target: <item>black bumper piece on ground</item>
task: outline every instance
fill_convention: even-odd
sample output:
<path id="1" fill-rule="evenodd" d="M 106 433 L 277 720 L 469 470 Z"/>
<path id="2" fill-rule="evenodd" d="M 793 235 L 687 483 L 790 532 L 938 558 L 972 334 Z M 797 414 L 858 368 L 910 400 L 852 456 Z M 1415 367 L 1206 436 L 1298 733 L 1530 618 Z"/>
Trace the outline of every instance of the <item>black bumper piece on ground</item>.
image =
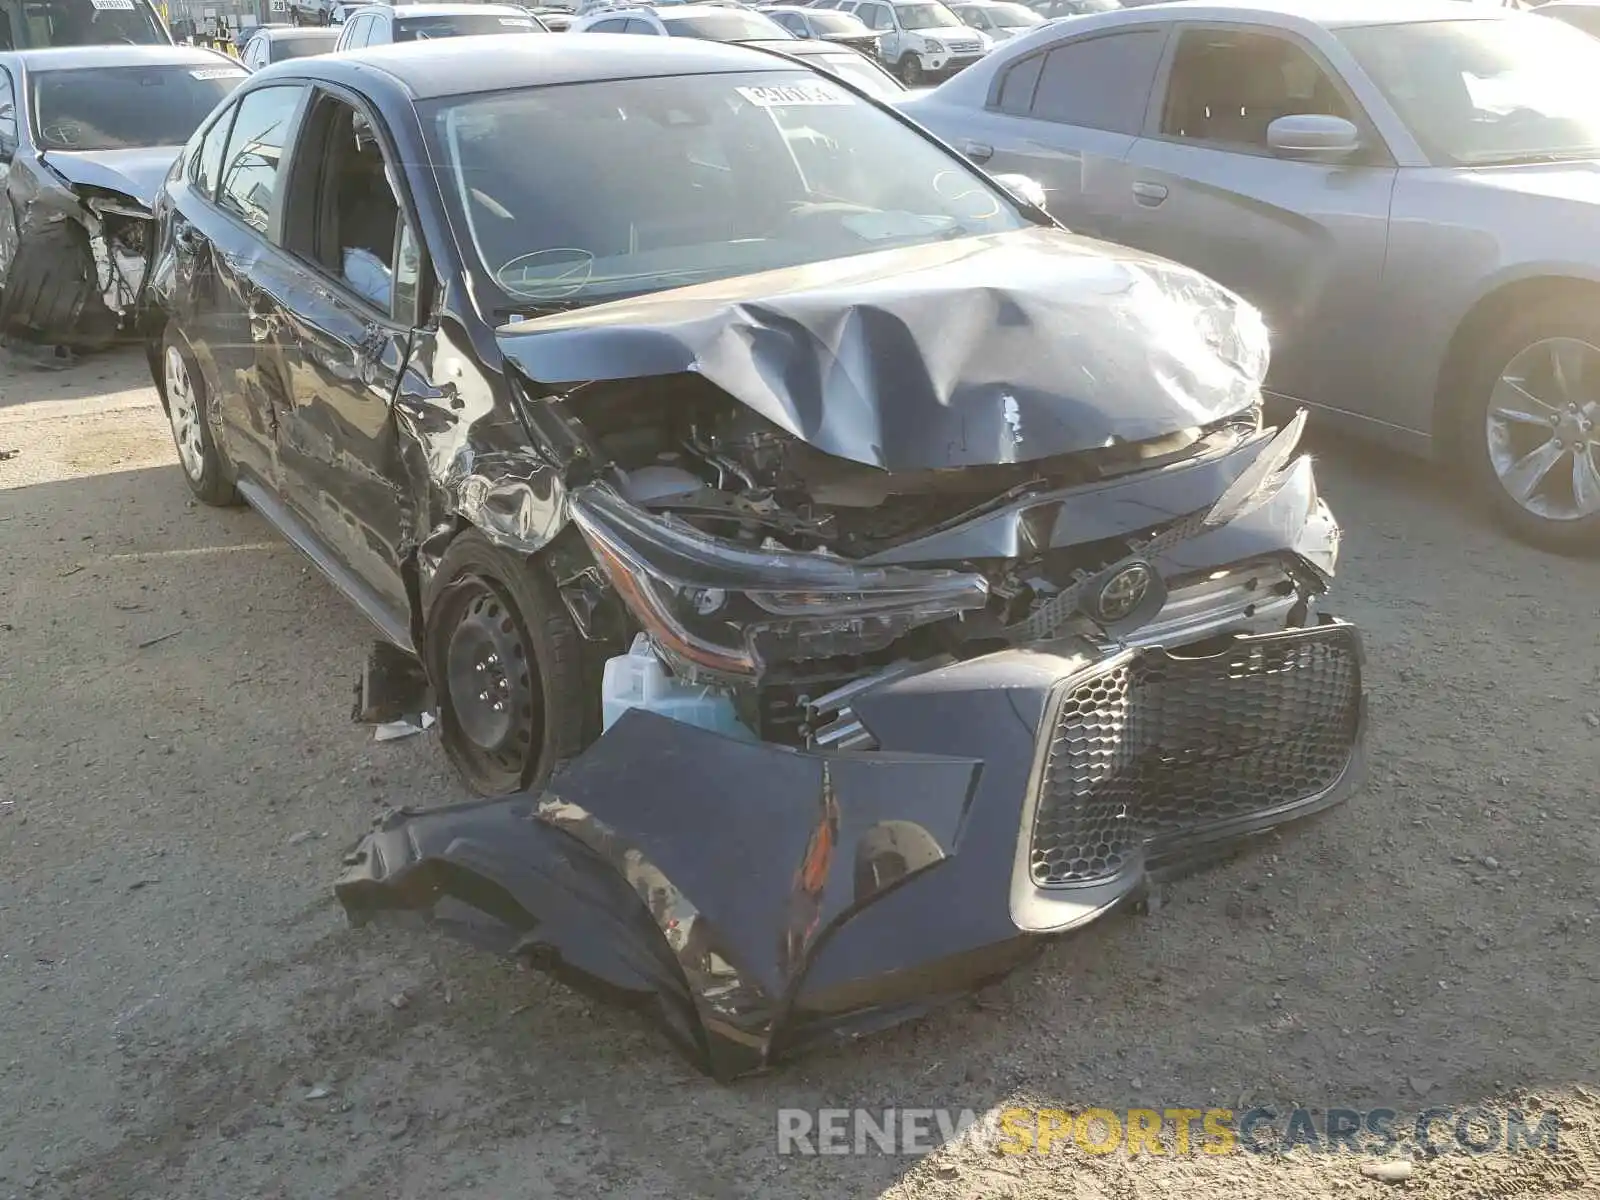
<path id="1" fill-rule="evenodd" d="M 1079 641 L 999 653 L 889 682 L 856 699 L 853 708 L 884 750 L 832 755 L 740 742 L 642 711 L 630 712 L 539 794 L 392 815 L 351 854 L 335 891 L 355 924 L 385 910 L 426 910 L 578 985 L 646 1003 L 700 1068 L 723 1080 L 756 1070 L 811 1042 L 897 1022 L 1003 975 L 1052 935 L 1075 929 L 1140 892 L 1150 876 L 1217 853 L 1232 841 L 1338 803 L 1360 782 L 1364 720 L 1359 634 L 1331 619 L 1315 628 L 1236 638 L 1203 656 L 1144 649 L 1109 656 Z"/>

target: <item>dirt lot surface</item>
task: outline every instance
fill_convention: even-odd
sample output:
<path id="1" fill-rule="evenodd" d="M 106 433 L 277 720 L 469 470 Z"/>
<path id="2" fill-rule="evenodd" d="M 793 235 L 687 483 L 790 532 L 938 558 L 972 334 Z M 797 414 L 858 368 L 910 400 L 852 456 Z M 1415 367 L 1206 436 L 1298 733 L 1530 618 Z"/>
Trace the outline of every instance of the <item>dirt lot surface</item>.
<path id="1" fill-rule="evenodd" d="M 1111 917 L 970 1004 L 728 1089 L 684 1066 L 643 1022 L 423 929 L 348 930 L 329 890 L 343 849 L 384 805 L 462 798 L 431 735 L 382 745 L 350 720 L 351 690 L 370 634 L 362 619 L 249 511 L 213 511 L 189 502 L 161 413 L 138 358 L 115 356 L 52 372 L 1 361 L 0 483 L 0 1198 L 393 1197 L 1206 1197 L 1600 1195 L 1600 1104 L 1586 1088 L 1600 1073 L 1600 800 L 1600 562 L 1560 560 L 1509 543 L 1418 465 L 1346 443 L 1320 445 L 1324 484 L 1348 530 L 1340 605 L 1369 638 L 1373 781 L 1349 806 L 1223 867 L 1167 888 L 1154 912 Z M 1561 1110 L 1559 1152 L 1422 1159 L 1404 1184 L 1367 1180 L 1355 1155 L 1004 1156 L 980 1145 L 950 1145 L 927 1157 L 778 1157 L 774 1130 L 779 1107 L 1222 1107 L 1277 1106 Z"/>

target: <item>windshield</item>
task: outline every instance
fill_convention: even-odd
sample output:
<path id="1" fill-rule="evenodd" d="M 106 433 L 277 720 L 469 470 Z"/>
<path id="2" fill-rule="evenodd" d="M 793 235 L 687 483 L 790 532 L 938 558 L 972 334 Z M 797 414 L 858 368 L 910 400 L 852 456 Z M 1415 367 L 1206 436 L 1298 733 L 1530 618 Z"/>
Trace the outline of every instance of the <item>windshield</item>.
<path id="1" fill-rule="evenodd" d="M 916 3 L 896 5 L 895 10 L 902 28 L 912 30 L 934 28 L 962 27 L 964 23 L 947 7 L 941 3 Z"/>
<path id="2" fill-rule="evenodd" d="M 792 38 L 791 34 L 771 19 L 759 13 L 730 11 L 685 15 L 663 15 L 663 20 L 669 35 L 725 42 Z"/>
<path id="3" fill-rule="evenodd" d="M 1338 36 L 1385 95 L 1432 161 L 1456 165 L 1479 165 L 1520 161 L 1600 156 L 1600 42 L 1566 25 L 1529 15 L 1502 20 L 1447 21 L 1352 28 L 1338 31 Z"/>
<path id="4" fill-rule="evenodd" d="M 878 68 L 859 54 L 833 53 L 803 56 L 808 63 L 816 63 L 818 69 L 840 77 L 871 95 L 881 98 L 897 97 L 905 92 L 904 86 L 886 72 Z"/>
<path id="5" fill-rule="evenodd" d="M 41 72 L 34 74 L 33 106 L 39 143 L 44 150 L 104 150 L 139 147 L 184 145 L 207 114 L 247 76 L 242 67 L 189 65 L 145 67 L 101 67 Z"/>
<path id="6" fill-rule="evenodd" d="M 0 2 L 0 49 L 19 49 L 107 44 L 168 45 L 170 40 L 147 3 L 134 0 L 25 0 L 21 3 Z"/>
<path id="7" fill-rule="evenodd" d="M 279 61 L 331 52 L 337 41 L 337 35 L 333 33 L 318 33 L 274 38 L 270 44 L 272 61 Z"/>
<path id="8" fill-rule="evenodd" d="M 1044 23 L 1044 17 L 1021 4 L 1009 3 L 1001 3 L 988 6 L 988 11 L 995 24 L 1003 28 L 1019 28 L 1033 26 Z"/>
<path id="9" fill-rule="evenodd" d="M 511 34 L 541 32 L 540 27 L 532 16 L 511 14 L 457 14 L 402 18 L 395 21 L 395 38 L 396 42 L 489 34 Z"/>
<path id="10" fill-rule="evenodd" d="M 631 296 L 697 282 L 1027 226 L 1012 201 L 974 169 L 869 102 L 807 70 L 630 79 L 547 87 L 429 103 L 422 108 L 446 193 L 481 270 L 503 297 L 496 306 L 504 317 Z"/>

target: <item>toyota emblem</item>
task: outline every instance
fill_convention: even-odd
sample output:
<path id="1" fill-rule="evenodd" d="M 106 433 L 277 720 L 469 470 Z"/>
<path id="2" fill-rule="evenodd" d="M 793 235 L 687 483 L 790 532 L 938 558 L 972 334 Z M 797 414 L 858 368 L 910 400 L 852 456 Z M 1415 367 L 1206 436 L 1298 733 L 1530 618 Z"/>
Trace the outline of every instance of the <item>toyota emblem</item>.
<path id="1" fill-rule="evenodd" d="M 1135 563 L 1124 568 L 1110 577 L 1100 589 L 1096 602 L 1098 617 L 1102 622 L 1113 623 L 1126 619 L 1138 608 L 1149 592 L 1151 583 L 1151 572 L 1149 567 L 1141 563 Z"/>

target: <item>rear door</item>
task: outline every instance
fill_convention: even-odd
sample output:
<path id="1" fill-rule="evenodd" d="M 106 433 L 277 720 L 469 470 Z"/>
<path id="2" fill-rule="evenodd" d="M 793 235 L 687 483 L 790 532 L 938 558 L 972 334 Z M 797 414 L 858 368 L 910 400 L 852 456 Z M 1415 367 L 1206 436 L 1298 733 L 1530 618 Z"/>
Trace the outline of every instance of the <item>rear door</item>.
<path id="1" fill-rule="evenodd" d="M 1142 126 L 1168 34 L 1167 27 L 1159 24 L 1062 39 L 1017 60 L 1001 73 L 982 113 L 963 113 L 961 127 L 952 140 L 954 147 L 991 172 L 1024 173 L 1046 188 L 1049 211 L 1073 230 L 1112 240 L 1123 240 L 1130 207 L 1128 170 L 1124 162 Z M 934 130 L 940 132 L 936 108 L 928 112 Z"/>
<path id="2" fill-rule="evenodd" d="M 1371 386 L 1370 357 L 1360 352 L 1378 315 L 1373 300 L 1384 266 L 1391 199 L 1397 174 L 1387 147 L 1360 104 L 1314 46 L 1288 33 L 1262 26 L 1193 23 L 1175 29 L 1145 132 L 1129 153 L 1132 216 L 1120 229 L 1124 241 L 1198 268 L 1262 308 L 1272 334 L 1273 360 L 1268 387 L 1286 396 L 1341 407 L 1337 398 Z M 1279 159 L 1267 146 L 1267 126 L 1279 116 L 1322 114 L 1350 119 L 1359 129 L 1363 147 L 1354 157 L 1335 164 Z"/>
<path id="3" fill-rule="evenodd" d="M 241 470 L 258 477 L 270 489 L 282 485 L 281 440 L 287 404 L 268 366 L 274 329 L 263 301 L 263 285 L 284 270 L 283 253 L 274 245 L 282 220 L 279 192 L 281 159 L 310 91 L 304 84 L 284 84 L 254 89 L 244 94 L 234 108 L 224 147 L 211 166 L 209 137 L 202 145 L 199 188 L 214 190 L 214 203 L 192 206 L 195 230 L 203 244 L 199 283 L 208 294 L 195 302 L 195 320 L 209 348 L 216 374 L 217 399 L 225 434 L 225 448 Z"/>

